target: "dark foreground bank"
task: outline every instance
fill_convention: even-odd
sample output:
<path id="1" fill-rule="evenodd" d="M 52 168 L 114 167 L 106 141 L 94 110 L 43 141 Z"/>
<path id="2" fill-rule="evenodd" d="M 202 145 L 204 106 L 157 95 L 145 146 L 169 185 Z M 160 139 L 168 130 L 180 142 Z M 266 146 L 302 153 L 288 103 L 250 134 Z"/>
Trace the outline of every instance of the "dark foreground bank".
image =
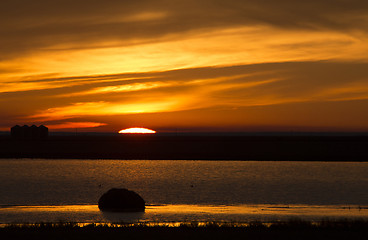
<path id="1" fill-rule="evenodd" d="M 8 226 L 0 229 L 0 238 L 5 239 L 102 239 L 171 239 L 237 239 L 316 239 L 368 239 L 368 222 L 363 221 L 347 222 L 331 222 L 327 221 L 316 224 L 300 221 L 291 221 L 283 223 L 276 223 L 269 226 L 261 223 L 252 223 L 247 226 L 236 226 L 236 224 L 222 224 L 210 223 L 200 226 L 195 223 L 185 224 L 178 227 L 158 226 L 148 226 L 144 224 L 139 224 L 132 226 L 117 225 L 109 226 L 97 226 L 92 224 L 80 227 L 76 224 L 69 223 L 65 224 L 39 224 L 28 226 Z"/>
<path id="2" fill-rule="evenodd" d="M 0 158 L 34 158 L 85 159 L 140 159 L 163 160 L 266 160 L 289 161 L 368 161 L 368 136 L 144 136 L 122 136 L 51 136 L 46 139 L 33 140 L 29 139 L 14 139 L 9 136 L 1 136 L 0 141 Z"/>

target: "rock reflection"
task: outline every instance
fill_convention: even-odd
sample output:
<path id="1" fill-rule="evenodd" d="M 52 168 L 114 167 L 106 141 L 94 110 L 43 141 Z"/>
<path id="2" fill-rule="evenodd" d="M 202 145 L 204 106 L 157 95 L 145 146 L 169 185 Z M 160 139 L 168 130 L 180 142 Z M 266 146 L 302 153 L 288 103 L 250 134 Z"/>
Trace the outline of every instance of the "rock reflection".
<path id="1" fill-rule="evenodd" d="M 119 222 L 132 223 L 137 222 L 141 219 L 142 219 L 145 213 L 146 212 L 111 212 L 101 211 L 102 214 L 104 218 L 108 221 L 112 223 L 121 223 Z"/>

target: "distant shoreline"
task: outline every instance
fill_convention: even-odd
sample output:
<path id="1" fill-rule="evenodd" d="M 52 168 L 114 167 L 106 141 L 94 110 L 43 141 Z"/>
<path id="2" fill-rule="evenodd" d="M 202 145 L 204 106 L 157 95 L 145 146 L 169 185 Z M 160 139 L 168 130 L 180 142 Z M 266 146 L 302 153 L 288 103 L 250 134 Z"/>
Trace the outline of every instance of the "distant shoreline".
<path id="1" fill-rule="evenodd" d="M 97 159 L 176 160 L 243 160 L 268 161 L 368 161 L 368 136 L 363 135 L 325 136 L 284 135 L 260 136 L 190 136 L 134 135 L 94 136 L 80 136 L 50 136 L 46 139 L 33 140 L 29 139 L 14 139 L 9 136 L 0 136 L 0 158 L 35 158 L 58 159 Z"/>

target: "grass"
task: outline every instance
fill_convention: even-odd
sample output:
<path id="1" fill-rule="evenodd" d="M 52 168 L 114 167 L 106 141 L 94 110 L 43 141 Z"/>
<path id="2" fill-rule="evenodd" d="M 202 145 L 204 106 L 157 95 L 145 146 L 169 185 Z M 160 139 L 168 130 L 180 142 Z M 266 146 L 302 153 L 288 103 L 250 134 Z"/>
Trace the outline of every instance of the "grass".
<path id="1" fill-rule="evenodd" d="M 368 221 L 358 220 L 342 220 L 336 221 L 326 220 L 316 223 L 295 219 L 284 222 L 266 223 L 259 222 L 241 223 L 232 223 L 210 222 L 205 223 L 197 222 L 182 223 L 178 224 L 170 223 L 143 223 L 127 224 L 123 223 L 115 224 L 99 224 L 93 223 L 89 224 L 69 223 L 48 223 L 26 224 L 10 224 L 0 228 L 0 238 L 3 239 L 106 239 L 173 239 L 177 240 L 186 239 L 272 239 L 311 239 L 315 240 L 322 239 L 368 239 Z"/>

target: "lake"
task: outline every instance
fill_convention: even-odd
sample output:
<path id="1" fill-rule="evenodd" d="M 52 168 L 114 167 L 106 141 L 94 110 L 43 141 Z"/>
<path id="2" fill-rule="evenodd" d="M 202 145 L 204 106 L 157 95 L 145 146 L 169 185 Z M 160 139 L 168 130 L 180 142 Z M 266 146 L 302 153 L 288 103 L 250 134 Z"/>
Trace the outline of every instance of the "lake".
<path id="1" fill-rule="evenodd" d="M 285 162 L 269 161 L 265 162 L 249 161 L 208 161 L 110 160 L 58 160 L 36 159 L 1 159 L 0 164 L 0 223 L 54 221 L 97 222 L 131 221 L 172 222 L 195 221 L 271 221 L 282 220 L 296 217 L 311 220 L 326 218 L 368 218 L 368 162 Z M 136 192 L 145 199 L 147 206 L 146 212 L 139 214 L 111 214 L 101 213 L 96 205 L 100 196 L 112 187 L 119 188 L 127 188 Z"/>

